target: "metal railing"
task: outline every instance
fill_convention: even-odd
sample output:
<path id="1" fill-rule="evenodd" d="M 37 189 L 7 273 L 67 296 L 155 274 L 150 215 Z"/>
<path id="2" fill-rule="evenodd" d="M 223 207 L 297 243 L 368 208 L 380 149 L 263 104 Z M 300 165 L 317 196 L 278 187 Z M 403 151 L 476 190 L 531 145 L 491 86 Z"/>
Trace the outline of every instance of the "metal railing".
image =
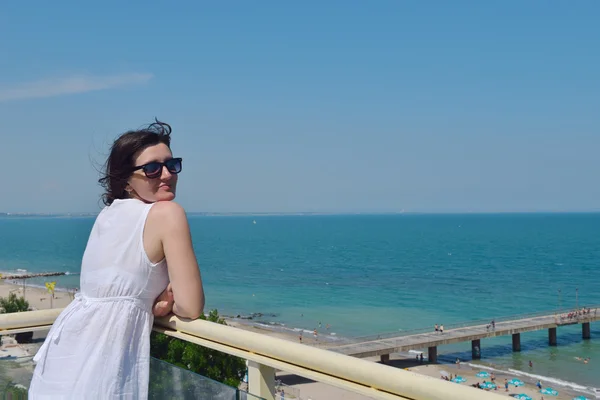
<path id="1" fill-rule="evenodd" d="M 411 372 L 317 348 L 231 327 L 200 320 L 184 320 L 174 317 L 155 319 L 154 330 L 164 334 L 248 360 L 248 391 L 254 395 L 270 400 L 276 399 L 275 371 L 280 370 L 360 394 L 370 398 L 384 400 L 431 400 L 436 399 L 459 400 L 491 400 L 500 399 L 500 395 L 421 375 Z M 58 309 L 0 314 L 0 335 L 48 329 L 62 310 Z"/>

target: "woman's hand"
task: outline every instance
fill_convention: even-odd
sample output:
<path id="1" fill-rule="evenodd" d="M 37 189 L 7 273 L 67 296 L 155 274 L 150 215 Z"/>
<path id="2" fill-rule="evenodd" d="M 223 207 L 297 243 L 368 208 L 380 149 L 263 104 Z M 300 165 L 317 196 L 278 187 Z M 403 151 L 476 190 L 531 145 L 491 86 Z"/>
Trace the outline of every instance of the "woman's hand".
<path id="1" fill-rule="evenodd" d="M 162 317 L 167 315 L 172 312 L 173 307 L 174 303 L 174 298 L 171 283 L 169 283 L 166 289 L 157 297 L 153 306 L 153 315 L 156 317 Z"/>

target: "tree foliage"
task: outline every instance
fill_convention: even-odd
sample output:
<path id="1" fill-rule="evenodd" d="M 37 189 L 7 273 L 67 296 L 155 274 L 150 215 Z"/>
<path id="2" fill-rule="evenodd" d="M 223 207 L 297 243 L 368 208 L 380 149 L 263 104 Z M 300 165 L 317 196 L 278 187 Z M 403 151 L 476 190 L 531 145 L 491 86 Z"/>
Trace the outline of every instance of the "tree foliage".
<path id="1" fill-rule="evenodd" d="M 3 399 L 22 400 L 26 400 L 28 395 L 27 394 L 27 388 L 22 385 L 16 384 L 10 380 L 9 382 L 3 385 L 2 393 L 1 394 Z"/>
<path id="2" fill-rule="evenodd" d="M 23 297 L 19 297 L 14 293 L 10 293 L 7 298 L 0 297 L 0 307 L 4 310 L 3 313 L 11 313 L 25 311 L 29 311 L 29 304 L 27 300 Z"/>
<path id="3" fill-rule="evenodd" d="M 246 371 L 246 365 L 243 359 L 198 345 L 162 334 L 153 332 L 151 339 L 151 355 L 156 358 L 188 370 L 233 387 L 238 387 Z M 203 315 L 198 319 L 207 320 L 219 324 L 226 325 L 224 319 L 220 318 L 217 310 L 212 310 L 207 317 Z"/>
<path id="4" fill-rule="evenodd" d="M 0 308 L 2 313 L 12 313 L 25 311 L 29 311 L 29 304 L 27 300 L 23 297 L 19 297 L 14 293 L 9 293 L 9 296 L 6 298 L 0 297 Z M 30 343 L 33 336 L 33 332 L 24 332 L 15 334 L 15 338 L 18 343 Z M 0 339 L 0 343 L 2 343 L 1 337 Z"/>
<path id="5" fill-rule="evenodd" d="M 21 385 L 16 384 L 11 381 L 5 385 L 3 391 L 3 399 L 23 400 L 27 400 L 27 388 Z"/>

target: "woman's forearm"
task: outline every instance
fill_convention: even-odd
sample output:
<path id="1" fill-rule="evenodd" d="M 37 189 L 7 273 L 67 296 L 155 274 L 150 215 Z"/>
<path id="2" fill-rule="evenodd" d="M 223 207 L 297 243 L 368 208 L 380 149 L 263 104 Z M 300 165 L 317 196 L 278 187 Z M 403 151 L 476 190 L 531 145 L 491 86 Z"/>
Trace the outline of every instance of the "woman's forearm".
<path id="1" fill-rule="evenodd" d="M 193 319 L 197 319 L 202 315 L 204 306 L 204 296 L 202 296 L 201 302 L 197 306 L 192 309 L 187 309 L 178 305 L 177 302 L 174 303 L 172 309 L 173 313 L 179 317 Z"/>

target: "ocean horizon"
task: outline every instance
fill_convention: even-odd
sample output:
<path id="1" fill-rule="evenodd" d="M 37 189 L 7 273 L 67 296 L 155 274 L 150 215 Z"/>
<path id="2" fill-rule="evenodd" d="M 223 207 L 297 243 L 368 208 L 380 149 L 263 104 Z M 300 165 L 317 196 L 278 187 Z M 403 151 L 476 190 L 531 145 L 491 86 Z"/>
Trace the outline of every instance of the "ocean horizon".
<path id="1" fill-rule="evenodd" d="M 189 213 L 190 227 L 206 290 L 206 309 L 218 309 L 221 314 L 230 316 L 260 314 L 256 322 L 280 329 L 292 331 L 318 329 L 331 338 L 362 336 L 485 319 L 497 319 L 507 316 L 541 311 L 600 305 L 600 293 L 597 289 L 600 242 L 597 232 L 600 221 L 600 212 L 550 213 L 406 213 L 275 214 L 256 213 L 217 215 Z M 20 270 L 31 272 L 70 271 L 70 275 L 50 278 L 63 288 L 78 287 L 80 261 L 95 215 L 41 217 L 11 216 L 0 218 L 0 271 L 13 272 Z M 534 362 L 536 375 L 587 388 L 600 385 L 600 326 L 592 323 L 592 340 L 581 340 L 581 326 L 558 328 L 558 347 L 547 347 L 547 331 L 522 334 L 522 352 L 512 353 L 510 336 L 482 340 L 482 363 L 502 369 L 531 373 L 524 366 L 529 359 Z M 470 343 L 439 347 L 440 360 L 449 362 L 457 358 L 470 360 Z M 592 357 L 589 365 L 578 362 L 575 357 Z M 44 278 L 30 282 L 42 286 Z"/>
<path id="2" fill-rule="evenodd" d="M 471 212 L 463 211 L 255 211 L 233 211 L 229 212 L 219 211 L 187 211 L 187 216 L 329 216 L 343 216 L 364 215 L 368 216 L 387 215 L 512 215 L 535 214 L 562 215 L 560 214 L 600 214 L 600 209 L 595 209 L 591 210 L 567 210 L 563 211 L 541 210 L 537 210 L 530 211 L 526 210 L 504 211 L 475 211 Z M 23 217 L 27 216 L 48 217 L 80 217 L 97 216 L 100 210 L 96 211 L 66 212 L 0 212 L 0 217 Z"/>

